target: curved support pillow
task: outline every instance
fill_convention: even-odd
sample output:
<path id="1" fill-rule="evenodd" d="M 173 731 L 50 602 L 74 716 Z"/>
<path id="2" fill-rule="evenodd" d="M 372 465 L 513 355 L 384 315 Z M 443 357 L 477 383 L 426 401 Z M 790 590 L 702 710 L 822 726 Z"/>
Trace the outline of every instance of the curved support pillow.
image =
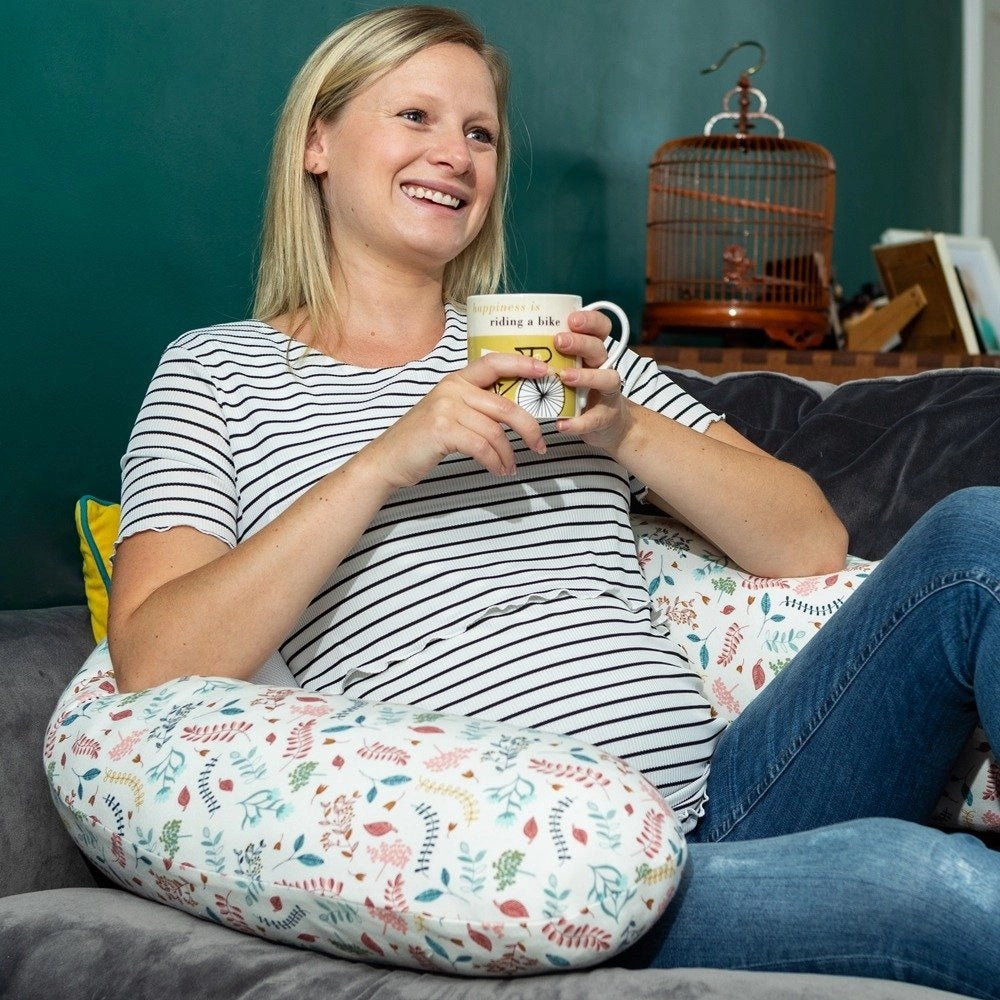
<path id="1" fill-rule="evenodd" d="M 46 734 L 45 761 L 56 807 L 79 848 L 107 875 L 128 890 L 247 933 L 348 958 L 466 975 L 519 975 L 597 964 L 634 942 L 663 912 L 676 889 L 686 852 L 679 824 L 654 788 L 621 760 L 565 737 L 399 706 L 215 678 L 187 677 L 131 695 L 117 693 L 105 643 L 97 648 L 60 699 Z"/>

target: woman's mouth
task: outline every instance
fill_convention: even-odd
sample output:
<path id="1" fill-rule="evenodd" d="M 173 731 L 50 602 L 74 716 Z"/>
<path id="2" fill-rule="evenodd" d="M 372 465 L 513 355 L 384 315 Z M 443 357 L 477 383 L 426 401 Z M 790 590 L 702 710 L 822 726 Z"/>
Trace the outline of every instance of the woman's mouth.
<path id="1" fill-rule="evenodd" d="M 441 191 L 414 185 L 402 185 L 402 191 L 409 197 L 419 200 L 425 200 L 454 209 L 458 208 L 463 204 L 459 198 Z"/>

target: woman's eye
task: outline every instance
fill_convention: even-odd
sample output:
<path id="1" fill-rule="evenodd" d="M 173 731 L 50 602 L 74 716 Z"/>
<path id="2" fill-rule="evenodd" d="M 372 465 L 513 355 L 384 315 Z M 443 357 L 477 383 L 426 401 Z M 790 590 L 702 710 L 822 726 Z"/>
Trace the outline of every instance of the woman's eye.
<path id="1" fill-rule="evenodd" d="M 471 129 L 468 133 L 468 137 L 474 141 L 489 145 L 495 145 L 495 136 L 489 129 L 479 127 Z"/>
<path id="2" fill-rule="evenodd" d="M 426 113 L 417 109 L 409 109 L 400 113 L 399 117 L 403 118 L 408 121 L 422 124 L 426 119 Z"/>

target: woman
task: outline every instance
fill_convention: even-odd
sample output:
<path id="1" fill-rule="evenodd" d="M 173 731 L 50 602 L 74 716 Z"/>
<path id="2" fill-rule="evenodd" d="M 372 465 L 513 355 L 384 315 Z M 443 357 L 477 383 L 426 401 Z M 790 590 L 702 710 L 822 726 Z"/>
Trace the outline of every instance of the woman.
<path id="1" fill-rule="evenodd" d="M 1000 518 L 995 496 L 973 517 L 968 496 L 920 525 L 863 590 L 870 597 L 836 617 L 724 737 L 679 649 L 653 623 L 628 524 L 629 499 L 643 490 L 757 574 L 793 576 L 837 570 L 845 560 L 846 532 L 813 482 L 799 470 L 770 458 L 628 350 L 607 342 L 608 320 L 590 311 L 573 314 L 557 345 L 584 363 L 562 377 L 590 394 L 584 415 L 544 426 L 490 389 L 499 378 L 539 377 L 549 370 L 528 358 L 492 355 L 467 365 L 462 303 L 468 294 L 495 290 L 503 273 L 503 217 L 509 156 L 505 63 L 463 16 L 437 8 L 402 7 L 359 17 L 325 40 L 291 88 L 275 145 L 255 320 L 187 334 L 168 348 L 143 404 L 123 464 L 123 511 L 109 621 L 110 648 L 119 687 L 130 691 L 194 672 L 250 679 L 278 648 L 299 684 L 381 701 L 399 701 L 571 734 L 631 760 L 660 788 L 694 843 L 681 901 L 634 955 L 639 963 L 768 967 L 903 977 L 993 996 L 1000 943 L 988 930 L 1000 896 L 1000 867 L 991 851 L 908 824 L 875 821 L 812 829 L 874 813 L 888 799 L 899 817 L 923 819 L 977 716 L 996 727 L 997 579 L 994 568 L 954 569 L 958 541 L 931 564 L 925 536 L 949 530 L 973 554 Z M 924 936 L 921 895 L 900 901 L 893 880 L 919 864 L 926 893 L 963 892 L 962 923 L 981 935 L 971 946 L 948 927 Z M 899 681 L 932 635 L 939 646 L 922 659 L 932 698 Z M 920 769 L 920 781 L 896 776 L 876 747 L 889 729 L 896 759 Z M 975 617 L 976 625 L 938 637 L 937 618 Z M 405 594 L 388 629 L 383 602 Z M 732 925 L 743 916 L 757 931 L 734 939 Z M 861 904 L 867 906 L 862 932 L 852 935 Z M 978 884 L 953 874 L 972 865 Z M 816 884 L 831 898 L 815 907 Z"/>
<path id="2" fill-rule="evenodd" d="M 465 319 L 455 304 L 474 291 L 492 291 L 502 271 L 502 220 L 508 161 L 505 65 L 454 17 L 408 9 L 375 15 L 319 49 L 294 86 L 279 130 L 257 308 L 266 321 L 190 334 L 169 349 L 154 380 L 124 461 L 124 513 L 109 631 L 117 677 L 124 688 L 144 687 L 192 671 L 248 678 L 278 647 L 300 684 L 310 688 L 485 716 L 577 735 L 641 766 L 689 828 L 703 808 L 707 762 L 721 727 L 678 649 L 653 627 L 628 520 L 628 474 L 756 572 L 817 573 L 843 565 L 845 531 L 814 484 L 800 471 L 765 455 L 632 354 L 616 352 L 616 366 L 605 370 L 607 319 L 580 312 L 562 348 L 585 362 L 568 377 L 593 392 L 586 414 L 547 428 L 490 389 L 499 377 L 541 375 L 549 369 L 513 355 L 465 365 Z M 388 634 L 383 625 L 385 601 L 401 589 L 409 596 Z M 573 634 L 572 656 L 552 653 L 546 637 Z M 588 522 L 594 537 L 582 545 L 578 527 Z M 775 523 L 798 525 L 776 538 Z"/>

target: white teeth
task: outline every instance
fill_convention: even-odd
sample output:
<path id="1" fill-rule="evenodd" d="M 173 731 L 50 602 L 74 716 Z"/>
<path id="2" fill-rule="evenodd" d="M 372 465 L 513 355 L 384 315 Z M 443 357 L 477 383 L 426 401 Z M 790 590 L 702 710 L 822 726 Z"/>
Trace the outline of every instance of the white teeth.
<path id="1" fill-rule="evenodd" d="M 460 199 L 438 191 L 417 186 L 412 186 L 404 185 L 402 189 L 404 193 L 413 198 L 430 200 L 438 204 L 446 205 L 453 208 L 458 208 L 461 203 Z"/>

